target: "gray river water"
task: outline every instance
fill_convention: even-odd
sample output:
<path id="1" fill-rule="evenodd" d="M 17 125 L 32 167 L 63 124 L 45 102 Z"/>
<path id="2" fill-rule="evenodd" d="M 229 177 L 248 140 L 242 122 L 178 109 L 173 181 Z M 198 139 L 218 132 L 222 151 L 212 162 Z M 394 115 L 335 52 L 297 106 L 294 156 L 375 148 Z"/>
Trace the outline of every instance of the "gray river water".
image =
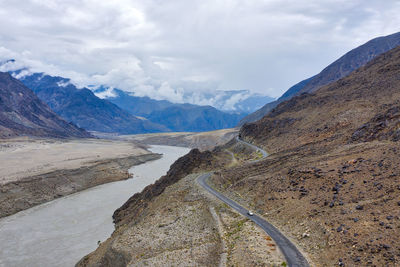
<path id="1" fill-rule="evenodd" d="M 134 174 L 133 179 L 101 185 L 96 187 L 55 200 L 18 213 L 14 215 L 0 219 L 0 266 L 41 266 L 73 266 L 84 256 L 96 249 L 98 241 L 104 241 L 110 236 L 114 229 L 112 214 L 118 208 L 131 196 L 153 182 L 166 173 L 172 163 L 178 158 L 187 153 L 189 149 L 185 148 L 166 146 L 152 146 L 150 150 L 164 155 L 161 159 L 133 167 L 129 171 Z"/>

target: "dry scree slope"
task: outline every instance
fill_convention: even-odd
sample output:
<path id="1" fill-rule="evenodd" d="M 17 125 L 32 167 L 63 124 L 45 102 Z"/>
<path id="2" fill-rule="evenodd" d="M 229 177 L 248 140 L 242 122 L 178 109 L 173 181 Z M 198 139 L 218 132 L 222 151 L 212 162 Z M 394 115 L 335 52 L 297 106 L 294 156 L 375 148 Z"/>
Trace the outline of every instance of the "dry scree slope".
<path id="1" fill-rule="evenodd" d="M 243 126 L 240 132 L 242 138 L 265 148 L 271 155 L 266 159 L 253 164 L 228 169 L 214 176 L 214 183 L 219 185 L 221 190 L 238 193 L 250 204 L 300 244 L 318 266 L 344 265 L 349 266 L 396 266 L 400 261 L 400 171 L 398 167 L 400 163 L 399 151 L 400 101 L 400 46 L 380 56 L 350 75 L 311 94 L 303 94 L 283 103 L 258 122 Z"/>

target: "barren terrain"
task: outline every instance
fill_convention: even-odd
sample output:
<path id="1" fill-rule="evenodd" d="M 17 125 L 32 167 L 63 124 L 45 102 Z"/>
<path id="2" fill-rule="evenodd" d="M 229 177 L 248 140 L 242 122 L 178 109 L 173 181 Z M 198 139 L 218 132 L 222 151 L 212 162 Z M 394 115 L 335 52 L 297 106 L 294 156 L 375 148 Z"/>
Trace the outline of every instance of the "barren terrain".
<path id="1" fill-rule="evenodd" d="M 312 266 L 398 266 L 400 261 L 400 175 L 399 171 L 400 111 L 400 47 L 380 56 L 352 74 L 311 94 L 303 94 L 279 105 L 275 110 L 256 123 L 244 125 L 240 131 L 240 137 L 269 151 L 270 156 L 254 163 L 250 158 L 258 158 L 257 153 L 250 153 L 233 141 L 210 152 L 201 152 L 194 150 L 171 166 L 169 174 L 139 194 L 135 195 L 113 214 L 117 229 L 108 242 L 81 262 L 82 266 L 110 265 L 112 259 L 125 259 L 132 266 L 144 264 L 140 255 L 137 262 L 133 256 L 135 250 L 129 245 L 119 247 L 121 236 L 147 236 L 136 232 L 127 235 L 125 231 L 136 231 L 135 227 L 154 215 L 154 204 L 161 199 L 166 208 L 174 205 L 178 199 L 186 196 L 187 192 L 169 191 L 186 180 L 185 175 L 197 172 L 214 170 L 213 183 L 215 187 L 237 201 L 255 211 L 273 224 L 295 243 L 305 254 Z M 220 241 L 212 241 L 211 237 L 203 239 L 214 248 L 209 252 L 197 250 L 194 264 L 215 266 L 224 260 L 217 261 L 217 253 L 223 258 L 224 250 L 219 247 L 229 246 L 230 240 L 223 243 L 220 235 Z M 206 209 L 195 208 L 194 213 L 190 213 L 185 202 L 179 202 L 178 214 L 189 214 L 202 227 L 201 219 L 211 218 Z M 243 265 L 239 254 L 231 254 L 226 263 L 230 266 Z M 184 265 L 179 253 L 166 256 L 171 265 Z M 183 240 L 189 240 L 184 236 L 197 231 L 189 227 L 180 225 L 179 230 Z M 258 254 L 254 252 L 246 256 L 246 265 L 254 266 L 259 263 L 251 258 Z M 160 242 L 176 235 L 175 229 L 165 232 Z M 143 256 L 154 264 L 155 253 Z M 163 230 L 153 228 L 152 236 L 158 236 Z M 143 224 L 141 233 L 146 233 L 148 225 Z M 270 265 L 269 261 L 264 258 L 260 264 Z M 187 245 L 187 249 L 204 243 L 196 243 L 196 245 Z M 207 262 L 200 261 L 207 254 Z M 150 244 L 147 248 L 152 251 L 154 245 Z M 193 179 L 189 187 L 195 187 Z M 240 253 L 246 250 L 242 246 Z"/>
<path id="2" fill-rule="evenodd" d="M 133 140 L 133 141 L 145 144 L 179 146 L 193 148 L 197 148 L 202 151 L 206 150 L 210 150 L 216 146 L 222 145 L 226 143 L 239 133 L 237 128 L 233 128 L 231 129 L 227 129 L 205 132 L 184 132 L 164 133 L 146 134 L 130 135 L 120 136 L 119 138 L 123 140 Z"/>
<path id="3" fill-rule="evenodd" d="M 400 131 L 400 46 L 380 56 L 365 66 L 346 77 L 311 94 L 303 94 L 281 104 L 261 120 L 255 123 L 244 125 L 240 132 L 242 138 L 265 148 L 271 155 L 262 161 L 224 170 L 214 176 L 214 182 L 226 193 L 233 193 L 256 210 L 263 214 L 289 236 L 308 254 L 316 266 L 398 266 L 400 261 L 400 175 L 398 166 L 400 165 L 399 149 Z"/>
<path id="4" fill-rule="evenodd" d="M 29 176 L 37 175 L 61 169 L 73 169 L 85 166 L 90 166 L 100 161 L 118 158 L 122 158 L 135 155 L 136 156 L 150 153 L 143 148 L 131 142 L 93 139 L 60 140 L 54 139 L 24 139 L 20 139 L 4 140 L 0 140 L 0 176 L 0 184 L 4 184 L 10 182 L 19 180 Z"/>
<path id="5" fill-rule="evenodd" d="M 66 195 L 104 183 L 130 178 L 128 170 L 131 166 L 161 157 L 151 153 L 139 146 L 127 141 L 122 141 L 87 139 L 67 140 L 45 139 L 33 139 L 21 138 L 17 139 L 0 141 L 0 198 L 1 202 L 0 209 L 0 218 L 48 201 Z"/>
<path id="6" fill-rule="evenodd" d="M 76 266 L 194 266 L 280 266 L 285 260 L 273 240 L 249 220 L 232 211 L 229 207 L 205 192 L 195 181 L 199 174 L 193 174 L 185 177 L 178 182 L 166 188 L 164 192 L 150 201 L 142 214 L 129 222 L 120 225 L 109 240 L 100 245 L 97 250 L 80 261 Z"/>

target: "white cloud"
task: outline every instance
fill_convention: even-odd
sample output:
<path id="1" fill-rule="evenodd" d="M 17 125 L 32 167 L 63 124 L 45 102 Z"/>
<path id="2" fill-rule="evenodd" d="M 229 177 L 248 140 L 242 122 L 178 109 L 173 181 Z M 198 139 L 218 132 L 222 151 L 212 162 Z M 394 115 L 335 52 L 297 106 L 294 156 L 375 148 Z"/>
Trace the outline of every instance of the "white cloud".
<path id="1" fill-rule="evenodd" d="M 246 89 L 275 97 L 280 95 L 293 84 L 314 74 L 349 50 L 375 37 L 392 33 L 400 30 L 400 2 L 395 0 L 379 1 L 375 0 L 279 0 L 251 1 L 173 0 L 169 1 L 149 0 L 129 0 L 107 1 L 83 0 L 30 0 L 24 1 L 0 0 L 0 61 L 15 58 L 16 63 L 8 64 L 7 68 L 29 66 L 30 71 L 47 73 L 70 78 L 79 87 L 102 84 L 159 99 L 167 99 L 175 102 L 190 101 L 198 104 L 215 102 L 219 96 L 204 98 L 204 94 L 217 90 Z M 233 104 L 239 96 L 235 95 L 227 105 Z"/>
<path id="2" fill-rule="evenodd" d="M 231 96 L 228 100 L 224 102 L 224 104 L 221 109 L 224 110 L 233 110 L 235 109 L 235 105 L 240 101 L 247 99 L 250 95 L 247 93 L 239 93 L 241 94 L 236 94 Z"/>
<path id="3" fill-rule="evenodd" d="M 102 99 L 116 97 L 116 93 L 114 92 L 114 88 L 112 87 L 110 87 L 105 90 L 101 92 L 97 92 L 96 95 L 98 97 Z"/>

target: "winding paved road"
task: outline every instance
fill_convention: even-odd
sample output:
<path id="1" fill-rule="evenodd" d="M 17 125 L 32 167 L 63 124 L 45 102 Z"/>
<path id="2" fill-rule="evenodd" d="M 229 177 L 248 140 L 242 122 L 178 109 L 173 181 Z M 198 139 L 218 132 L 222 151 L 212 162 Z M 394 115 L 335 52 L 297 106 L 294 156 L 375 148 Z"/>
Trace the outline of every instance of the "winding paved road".
<path id="1" fill-rule="evenodd" d="M 197 178 L 197 182 L 205 189 L 210 193 L 231 207 L 244 216 L 248 218 L 254 222 L 264 230 L 277 244 L 284 255 L 287 262 L 289 266 L 298 267 L 308 267 L 309 265 L 306 259 L 291 241 L 286 237 L 277 229 L 275 227 L 259 216 L 255 214 L 251 216 L 248 214 L 248 210 L 237 203 L 231 199 L 225 196 L 208 185 L 207 181 L 211 176 L 213 172 L 210 172 L 205 174 L 201 175 Z M 269 155 L 265 151 L 260 148 L 241 140 L 237 136 L 237 141 L 247 145 L 260 152 L 263 154 L 263 159 Z"/>

